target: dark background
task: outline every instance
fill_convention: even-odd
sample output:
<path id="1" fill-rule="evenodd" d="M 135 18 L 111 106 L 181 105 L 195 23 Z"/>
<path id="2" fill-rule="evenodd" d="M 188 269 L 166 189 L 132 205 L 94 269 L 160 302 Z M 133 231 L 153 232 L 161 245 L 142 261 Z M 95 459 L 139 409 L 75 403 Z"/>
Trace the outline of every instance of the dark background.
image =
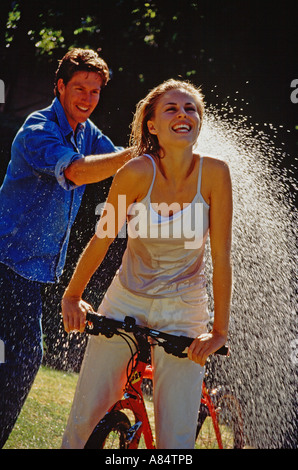
<path id="1" fill-rule="evenodd" d="M 297 149 L 297 107 L 290 100 L 292 80 L 298 79 L 297 60 L 298 45 L 295 1 L 285 1 L 281 3 L 268 1 L 220 0 L 157 0 L 153 1 L 139 0 L 83 0 L 46 0 L 42 2 L 35 0 L 6 1 L 1 0 L 0 55 L 1 78 L 6 84 L 6 99 L 2 110 L 1 129 L 17 116 L 20 121 L 31 111 L 51 102 L 54 76 L 58 61 L 71 46 L 98 48 L 112 71 L 112 79 L 102 96 L 101 102 L 92 119 L 118 144 L 127 145 L 129 126 L 137 101 L 147 93 L 148 89 L 170 77 L 189 79 L 202 86 L 208 104 L 214 104 L 219 107 L 238 92 L 250 105 L 245 111 L 252 117 L 252 123 L 271 123 L 276 127 L 281 125 L 290 130 L 292 135 L 287 135 L 287 149 L 294 154 Z M 7 23 L 8 13 L 14 7 L 15 13 Z"/>
<path id="2" fill-rule="evenodd" d="M 44 0 L 2 1 L 0 25 L 0 77 L 5 83 L 5 103 L 0 106 L 0 181 L 4 176 L 9 159 L 12 139 L 26 116 L 33 111 L 49 105 L 53 98 L 53 80 L 58 61 L 71 46 L 88 47 L 98 50 L 111 69 L 112 78 L 102 95 L 99 106 L 92 116 L 93 121 L 118 145 L 128 145 L 129 127 L 137 101 L 144 97 L 148 90 L 169 77 L 189 79 L 203 88 L 207 104 L 216 106 L 219 111 L 228 103 L 234 107 L 234 116 L 246 115 L 251 125 L 264 126 L 266 132 L 273 128 L 276 144 L 284 147 L 283 158 L 270 163 L 289 169 L 294 163 L 298 142 L 298 104 L 291 102 L 292 80 L 298 79 L 297 60 L 297 32 L 295 2 L 248 1 L 240 0 L 154 0 L 83 0 Z M 60 299 L 78 256 L 93 233 L 96 220 L 94 207 L 106 198 L 110 180 L 88 187 L 72 233 L 66 269 L 58 286 L 46 286 L 44 300 L 44 326 L 46 350 L 45 361 L 54 366 L 78 369 L 84 348 L 84 339 L 64 336 L 61 343 Z M 125 242 L 117 239 L 100 271 L 93 279 L 87 293 L 87 298 L 97 306 L 119 263 Z M 243 110 L 239 104 L 241 99 L 246 103 Z"/>

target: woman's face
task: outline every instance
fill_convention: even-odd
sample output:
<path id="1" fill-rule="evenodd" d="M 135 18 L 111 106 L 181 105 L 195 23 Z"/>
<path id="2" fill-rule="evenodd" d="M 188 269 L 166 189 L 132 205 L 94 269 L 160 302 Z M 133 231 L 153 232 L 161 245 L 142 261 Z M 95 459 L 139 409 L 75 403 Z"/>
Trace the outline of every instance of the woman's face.
<path id="1" fill-rule="evenodd" d="M 199 112 L 198 103 L 194 96 L 186 91 L 176 89 L 168 92 L 161 96 L 158 101 L 156 107 L 154 117 L 148 121 L 148 129 L 150 133 L 157 136 L 159 143 L 162 148 L 172 145 L 182 147 L 194 145 L 198 137 L 201 123 Z"/>

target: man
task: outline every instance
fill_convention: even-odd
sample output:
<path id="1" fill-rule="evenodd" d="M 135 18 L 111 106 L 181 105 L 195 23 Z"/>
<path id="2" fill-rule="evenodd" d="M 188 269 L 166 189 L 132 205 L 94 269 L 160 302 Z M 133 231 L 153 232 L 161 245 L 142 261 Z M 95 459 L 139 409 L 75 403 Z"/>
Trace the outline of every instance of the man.
<path id="1" fill-rule="evenodd" d="M 55 89 L 55 99 L 48 108 L 35 112 L 29 116 L 15 137 L 12 147 L 11 159 L 0 193 L 0 338 L 5 348 L 5 362 L 0 364 L 0 449 L 4 445 L 13 427 L 31 387 L 42 360 L 41 329 L 42 304 L 40 291 L 41 283 L 55 283 L 62 275 L 71 228 L 81 203 L 86 184 L 100 181 L 113 175 L 131 156 L 130 149 L 122 150 L 114 145 L 89 119 L 99 100 L 101 90 L 110 78 L 107 65 L 93 50 L 73 49 L 63 57 L 56 72 Z"/>

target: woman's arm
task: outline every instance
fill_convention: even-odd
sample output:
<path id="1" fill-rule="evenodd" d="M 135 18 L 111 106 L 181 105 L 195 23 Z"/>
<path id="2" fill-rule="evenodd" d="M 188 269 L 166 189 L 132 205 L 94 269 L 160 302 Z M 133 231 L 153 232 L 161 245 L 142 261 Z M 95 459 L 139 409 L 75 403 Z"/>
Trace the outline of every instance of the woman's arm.
<path id="1" fill-rule="evenodd" d="M 83 333 L 85 326 L 86 314 L 89 310 L 93 310 L 89 304 L 82 300 L 83 293 L 89 281 L 103 260 L 112 240 L 108 238 L 98 238 L 95 234 L 82 253 L 70 282 L 62 298 L 62 311 L 64 326 L 66 332 L 77 330 Z"/>
<path id="2" fill-rule="evenodd" d="M 131 160 L 131 161 L 119 170 L 115 176 L 101 217 L 98 224 L 95 234 L 82 253 L 70 282 L 64 294 L 62 301 L 62 312 L 65 330 L 68 332 L 72 330 L 84 331 L 85 326 L 86 312 L 93 308 L 82 300 L 83 293 L 89 281 L 102 262 L 111 244 L 121 229 L 125 221 L 128 207 L 134 202 L 142 198 L 144 187 L 146 188 L 146 177 L 148 180 L 148 172 L 145 173 L 139 159 Z"/>
<path id="3" fill-rule="evenodd" d="M 232 284 L 231 250 L 232 230 L 232 190 L 229 169 L 226 163 L 215 159 L 213 164 L 212 173 L 212 181 L 214 181 L 210 196 L 210 241 L 213 271 L 214 320 L 212 331 L 208 334 L 202 335 L 196 340 L 192 344 L 189 349 L 189 358 L 203 365 L 209 355 L 213 353 L 223 345 L 227 339 L 229 321 Z"/>

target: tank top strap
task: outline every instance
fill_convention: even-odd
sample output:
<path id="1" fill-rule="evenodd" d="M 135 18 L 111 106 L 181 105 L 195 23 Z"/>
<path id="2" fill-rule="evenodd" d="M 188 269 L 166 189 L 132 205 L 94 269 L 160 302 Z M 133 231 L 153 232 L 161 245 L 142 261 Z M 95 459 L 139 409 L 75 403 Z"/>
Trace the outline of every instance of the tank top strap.
<path id="1" fill-rule="evenodd" d="M 198 180 L 197 189 L 197 193 L 200 194 L 201 194 L 201 187 L 202 173 L 203 157 L 200 156 L 199 169 Z"/>
<path id="2" fill-rule="evenodd" d="M 153 166 L 153 172 L 154 170 L 152 181 L 150 186 L 146 197 L 150 196 L 151 194 L 155 179 L 156 175 L 156 165 L 152 156 L 148 154 L 144 154 L 144 156 L 148 157 L 151 161 Z"/>

